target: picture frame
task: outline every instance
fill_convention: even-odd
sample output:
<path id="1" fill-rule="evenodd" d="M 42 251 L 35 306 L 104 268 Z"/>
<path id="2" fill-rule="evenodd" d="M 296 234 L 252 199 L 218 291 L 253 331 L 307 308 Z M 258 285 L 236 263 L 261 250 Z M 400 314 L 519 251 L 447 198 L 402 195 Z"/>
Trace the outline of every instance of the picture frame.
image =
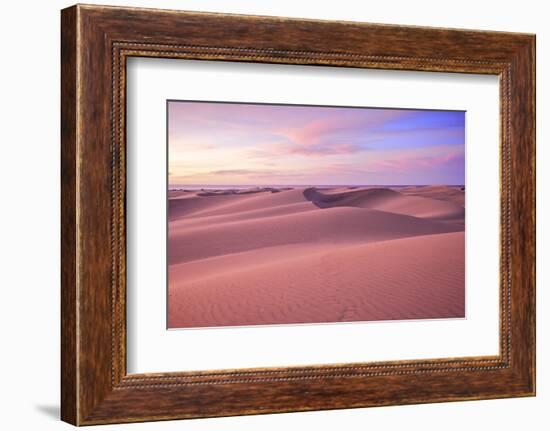
<path id="1" fill-rule="evenodd" d="M 61 12 L 61 419 L 75 425 L 84 425 L 362 407 L 528 396 L 535 396 L 535 35 L 525 34 L 325 21 L 84 5 L 75 5 Z M 370 69 L 487 74 L 499 76 L 500 100 L 500 221 L 500 269 L 500 353 L 496 356 L 447 357 L 435 359 L 260 368 L 127 374 L 126 267 L 126 63 L 130 57 L 143 57 L 302 65 L 317 65 Z"/>

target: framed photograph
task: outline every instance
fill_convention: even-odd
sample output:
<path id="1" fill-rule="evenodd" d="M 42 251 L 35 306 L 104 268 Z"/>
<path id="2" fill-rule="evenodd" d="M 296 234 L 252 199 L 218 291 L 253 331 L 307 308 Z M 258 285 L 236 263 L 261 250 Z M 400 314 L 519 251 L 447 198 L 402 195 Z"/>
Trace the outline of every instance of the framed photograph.
<path id="1" fill-rule="evenodd" d="M 62 152 L 62 352 L 61 413 L 63 421 L 84 425 L 527 396 L 535 396 L 535 35 L 523 34 L 81 5 L 62 10 Z"/>
<path id="2" fill-rule="evenodd" d="M 425 110 L 190 101 L 170 100 L 167 105 L 168 125 L 168 329 L 376 321 L 465 318 L 465 112 Z"/>

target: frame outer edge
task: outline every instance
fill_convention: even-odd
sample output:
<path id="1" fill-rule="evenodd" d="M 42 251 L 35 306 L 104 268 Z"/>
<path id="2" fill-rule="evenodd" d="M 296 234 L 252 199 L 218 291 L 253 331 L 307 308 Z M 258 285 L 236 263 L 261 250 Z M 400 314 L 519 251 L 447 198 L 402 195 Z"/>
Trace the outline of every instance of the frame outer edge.
<path id="1" fill-rule="evenodd" d="M 536 174 L 536 35 L 532 35 L 528 41 L 528 63 L 530 67 L 530 74 L 527 78 L 527 82 L 531 84 L 529 98 L 528 102 L 531 109 L 531 122 L 528 126 L 530 131 L 529 144 L 531 148 L 530 169 L 530 178 L 532 182 L 532 190 L 529 199 L 532 206 L 530 220 L 532 224 L 532 231 L 531 231 L 533 242 L 531 246 L 531 255 L 529 256 L 531 264 L 530 272 L 532 285 L 529 286 L 530 304 L 529 318 L 530 332 L 530 342 L 531 346 L 530 353 L 529 373 L 530 381 L 529 396 L 536 396 L 537 387 L 536 382 L 537 377 L 536 372 L 537 363 L 536 358 L 536 266 L 536 192 L 537 185 Z"/>
<path id="2" fill-rule="evenodd" d="M 512 336 L 514 345 L 511 358 L 518 390 L 522 396 L 536 396 L 536 263 L 536 175 L 535 170 L 536 158 L 535 113 L 535 74 L 536 69 L 535 36 L 531 35 L 525 38 L 522 45 L 516 50 L 511 64 L 512 82 L 512 98 L 513 102 L 511 128 L 513 142 L 511 150 L 512 168 L 511 174 L 512 204 L 511 224 L 512 228 L 511 273 L 513 292 L 512 310 L 513 322 Z"/>
<path id="3" fill-rule="evenodd" d="M 62 420 L 76 426 L 79 421 L 78 394 L 78 376 L 77 277 L 77 181 L 77 114 L 78 86 L 77 82 L 78 42 L 78 7 L 74 6 L 61 11 L 61 165 L 61 325 L 61 402 L 60 415 Z"/>
<path id="4" fill-rule="evenodd" d="M 533 277 L 532 298 L 533 305 L 532 318 L 532 340 L 533 344 L 532 369 L 531 373 L 533 381 L 532 391 L 532 395 L 536 397 L 537 389 L 537 376 L 536 372 L 537 368 L 536 337 L 536 269 L 537 262 L 536 257 L 536 193 L 536 145 L 537 136 L 536 131 L 536 44 L 536 35 L 533 35 L 531 42 L 531 48 L 530 53 L 532 60 L 532 73 L 533 93 L 531 98 L 532 110 L 532 120 L 533 124 L 532 129 L 533 134 L 532 139 L 533 151 L 532 162 L 532 175 L 534 183 L 534 188 L 532 196 L 533 207 L 532 218 L 534 228 L 533 237 L 534 235 L 533 266 Z"/>

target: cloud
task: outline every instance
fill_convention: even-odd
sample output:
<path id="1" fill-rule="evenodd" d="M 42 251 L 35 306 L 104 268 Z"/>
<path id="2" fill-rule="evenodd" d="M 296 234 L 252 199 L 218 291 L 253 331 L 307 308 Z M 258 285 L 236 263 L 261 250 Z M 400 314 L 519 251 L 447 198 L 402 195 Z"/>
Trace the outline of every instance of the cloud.
<path id="1" fill-rule="evenodd" d="M 207 174 L 209 176 L 230 176 L 254 178 L 278 178 L 283 177 L 287 178 L 294 177 L 304 177 L 304 172 L 287 171 L 275 170 L 269 170 L 235 169 L 230 170 L 224 170 L 212 171 Z"/>
<path id="2" fill-rule="evenodd" d="M 343 154 L 351 154 L 366 150 L 367 149 L 358 145 L 350 144 L 316 144 L 318 145 L 306 146 L 295 146 L 288 149 L 288 154 L 298 154 L 308 156 L 323 156 Z"/>
<path id="3" fill-rule="evenodd" d="M 232 169 L 228 170 L 222 170 L 212 171 L 208 174 L 215 175 L 247 175 L 266 174 L 271 172 L 267 170 L 258 170 L 238 169 Z"/>
<path id="4" fill-rule="evenodd" d="M 403 157 L 398 159 L 388 160 L 378 160 L 370 163 L 369 167 L 379 170 L 402 171 L 407 171 L 419 169 L 438 169 L 456 167 L 463 168 L 465 162 L 463 153 L 455 153 L 453 154 L 447 154 L 430 156 L 416 157 Z"/>
<path id="5" fill-rule="evenodd" d="M 344 154 L 352 154 L 371 150 L 370 144 L 375 138 L 375 133 L 387 122 L 408 114 L 404 112 L 393 110 L 371 110 L 367 111 L 362 109 L 336 108 L 318 115 L 318 119 L 310 119 L 296 126 L 277 130 L 278 134 L 283 137 L 286 143 L 282 148 L 287 154 L 307 156 L 328 156 Z"/>

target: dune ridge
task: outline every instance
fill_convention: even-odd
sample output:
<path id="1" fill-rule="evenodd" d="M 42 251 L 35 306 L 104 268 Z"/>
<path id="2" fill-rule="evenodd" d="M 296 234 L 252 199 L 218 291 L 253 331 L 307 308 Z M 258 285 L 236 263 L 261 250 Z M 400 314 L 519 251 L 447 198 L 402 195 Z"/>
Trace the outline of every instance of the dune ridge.
<path id="1" fill-rule="evenodd" d="M 352 187 L 275 189 L 174 191 L 169 192 L 168 213 L 169 232 L 168 251 L 168 324 L 169 328 L 272 324 L 464 317 L 464 205 L 464 190 L 458 186 L 399 187 Z"/>
<path id="2" fill-rule="evenodd" d="M 420 193 L 414 194 L 410 189 L 406 189 L 405 193 L 387 188 L 379 188 L 352 190 L 341 191 L 337 193 L 327 193 L 314 188 L 304 189 L 304 196 L 313 203 L 320 208 L 332 208 L 340 206 L 347 206 L 370 209 L 376 209 L 388 212 L 436 220 L 440 220 L 460 223 L 464 218 L 464 206 L 451 200 L 435 199 L 431 196 L 437 192 L 427 193 Z"/>

